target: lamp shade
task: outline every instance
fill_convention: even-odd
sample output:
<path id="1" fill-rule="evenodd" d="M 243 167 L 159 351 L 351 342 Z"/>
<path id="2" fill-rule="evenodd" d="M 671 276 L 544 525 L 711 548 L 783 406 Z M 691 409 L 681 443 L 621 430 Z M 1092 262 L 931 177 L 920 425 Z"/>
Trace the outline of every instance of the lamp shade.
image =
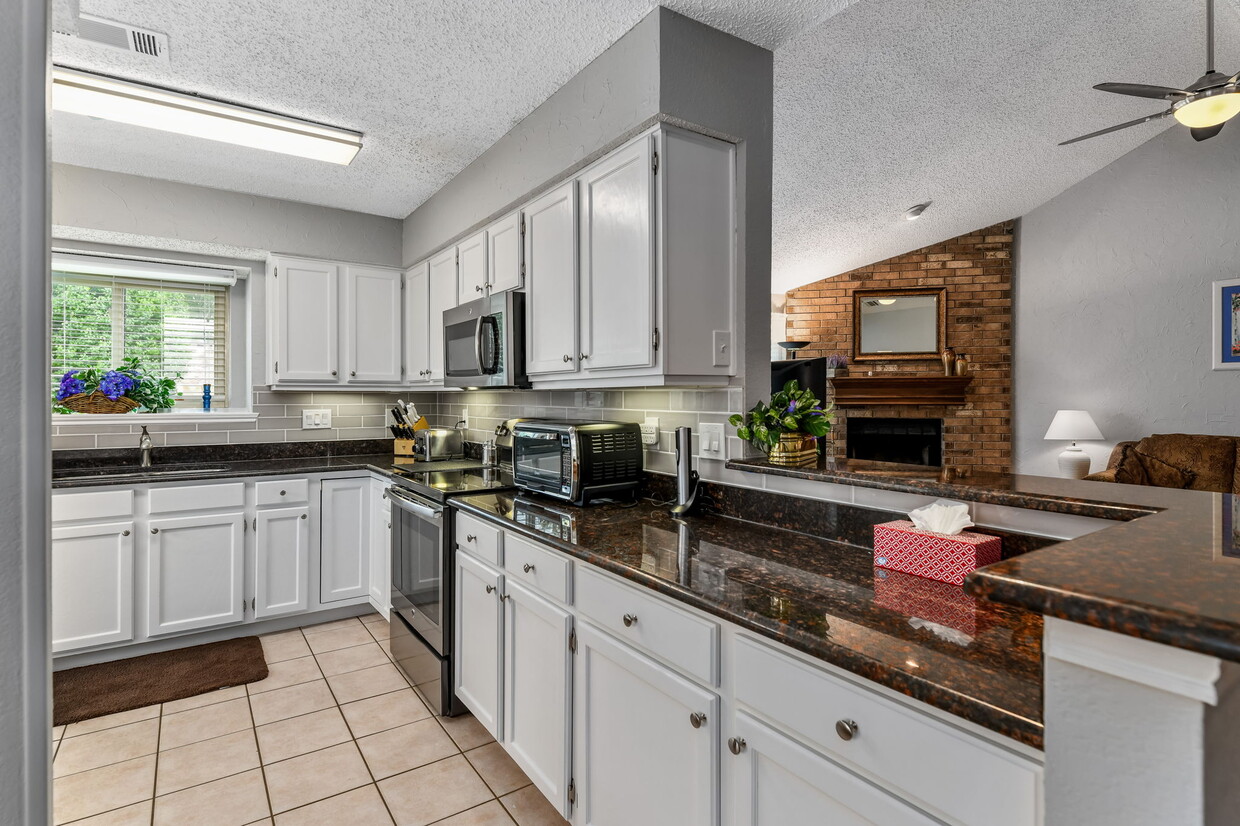
<path id="1" fill-rule="evenodd" d="M 1064 440 L 1069 441 L 1092 440 L 1100 440 L 1104 438 L 1096 424 L 1088 412 L 1083 410 L 1058 410 L 1043 438 L 1047 440 Z"/>

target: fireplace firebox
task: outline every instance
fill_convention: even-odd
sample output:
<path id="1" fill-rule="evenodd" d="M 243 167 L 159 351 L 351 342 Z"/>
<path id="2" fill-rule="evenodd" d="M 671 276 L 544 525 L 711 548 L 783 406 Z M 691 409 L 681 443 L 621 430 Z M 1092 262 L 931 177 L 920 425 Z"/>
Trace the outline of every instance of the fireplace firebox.
<path id="1" fill-rule="evenodd" d="M 853 459 L 889 462 L 937 467 L 942 465 L 942 441 L 943 419 L 882 418 L 850 417 L 846 424 L 846 456 Z"/>

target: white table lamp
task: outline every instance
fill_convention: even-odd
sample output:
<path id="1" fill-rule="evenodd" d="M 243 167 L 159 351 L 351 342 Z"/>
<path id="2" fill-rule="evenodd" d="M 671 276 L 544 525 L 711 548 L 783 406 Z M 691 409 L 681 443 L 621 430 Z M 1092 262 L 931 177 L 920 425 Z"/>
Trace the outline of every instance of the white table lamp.
<path id="1" fill-rule="evenodd" d="M 1057 458 L 1061 477 L 1080 479 L 1089 474 L 1091 459 L 1081 448 L 1076 446 L 1076 441 L 1089 440 L 1100 440 L 1104 437 L 1088 412 L 1083 410 L 1058 410 L 1043 438 L 1047 440 L 1066 440 L 1072 442 L 1071 446 L 1063 451 Z"/>

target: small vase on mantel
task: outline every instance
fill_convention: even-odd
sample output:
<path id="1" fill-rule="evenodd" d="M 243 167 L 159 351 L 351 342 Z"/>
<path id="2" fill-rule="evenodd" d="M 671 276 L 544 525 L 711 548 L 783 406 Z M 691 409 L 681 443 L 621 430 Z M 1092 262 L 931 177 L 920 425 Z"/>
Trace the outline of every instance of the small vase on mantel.
<path id="1" fill-rule="evenodd" d="M 941 357 L 946 376 L 952 376 L 954 373 L 956 357 L 954 349 L 950 347 L 946 347 L 942 352 Z"/>
<path id="2" fill-rule="evenodd" d="M 817 460 L 817 438 L 804 433 L 782 433 L 779 441 L 770 451 L 768 458 L 769 464 L 785 467 L 805 467 L 815 464 Z"/>
<path id="3" fill-rule="evenodd" d="M 955 359 L 954 370 L 956 376 L 964 376 L 968 375 L 970 366 L 967 357 L 962 354 Z"/>

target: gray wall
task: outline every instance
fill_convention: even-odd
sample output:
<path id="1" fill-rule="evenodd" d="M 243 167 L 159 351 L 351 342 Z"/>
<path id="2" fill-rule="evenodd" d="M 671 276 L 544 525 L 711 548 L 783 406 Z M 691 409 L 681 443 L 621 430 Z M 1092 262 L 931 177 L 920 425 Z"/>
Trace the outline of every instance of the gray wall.
<path id="1" fill-rule="evenodd" d="M 53 225 L 75 228 L 74 236 L 102 242 L 151 246 L 151 239 L 172 239 L 182 242 L 180 250 L 246 257 L 276 252 L 387 266 L 401 266 L 401 222 L 397 219 L 68 165 L 56 164 L 53 168 Z"/>
<path id="2" fill-rule="evenodd" d="M 48 637 L 48 507 L 49 487 L 47 392 L 48 355 L 47 214 L 46 62 L 49 40 L 46 5 L 38 0 L 0 0 L 0 142 L 0 259 L 6 263 L 0 271 L 0 388 L 0 465 L 4 470 L 0 509 L 0 643 L 0 824 L 42 824 L 50 822 L 50 647 Z"/>
<path id="3" fill-rule="evenodd" d="M 1240 431 L 1240 372 L 1211 370 L 1211 281 L 1240 277 L 1240 212 L 1236 203 L 1240 172 L 1240 124 L 1233 123 L 1214 139 L 1196 144 L 1182 127 L 1169 129 L 1020 219 L 1017 236 L 1015 286 L 1015 459 L 1019 472 L 1055 475 L 1055 457 L 1066 445 L 1041 439 L 1057 408 L 1082 408 L 1091 412 L 1107 441 L 1083 444 L 1100 470 L 1113 443 L 1154 433 L 1182 432 L 1237 435 Z"/>

